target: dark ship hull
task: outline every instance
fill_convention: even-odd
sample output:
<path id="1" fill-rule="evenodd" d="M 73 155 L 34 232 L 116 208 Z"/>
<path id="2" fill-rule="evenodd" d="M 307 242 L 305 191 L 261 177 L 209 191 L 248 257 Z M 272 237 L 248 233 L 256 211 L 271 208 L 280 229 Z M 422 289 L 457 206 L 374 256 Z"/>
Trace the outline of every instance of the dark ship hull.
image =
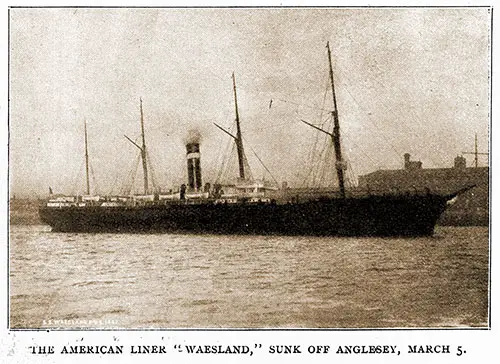
<path id="1" fill-rule="evenodd" d="M 432 236 L 437 219 L 445 209 L 448 201 L 457 194 L 447 196 L 428 194 L 426 195 L 374 196 L 343 198 L 328 198 L 292 203 L 239 203 L 217 204 L 212 201 L 203 201 L 193 202 L 183 201 L 137 206 L 123 206 L 105 207 L 101 206 L 67 207 L 40 207 L 39 213 L 42 221 L 51 226 L 53 231 L 66 232 L 181 232 L 227 234 L 265 234 L 298 235 L 353 236 Z"/>

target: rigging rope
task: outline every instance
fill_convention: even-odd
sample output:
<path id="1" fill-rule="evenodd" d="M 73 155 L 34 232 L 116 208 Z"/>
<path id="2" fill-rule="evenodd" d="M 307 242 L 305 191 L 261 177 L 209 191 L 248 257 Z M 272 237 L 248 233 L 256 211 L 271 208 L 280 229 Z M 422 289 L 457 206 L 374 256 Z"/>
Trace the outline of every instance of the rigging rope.
<path id="1" fill-rule="evenodd" d="M 149 172 L 153 186 L 153 190 L 157 192 L 157 188 L 158 184 L 157 183 L 155 169 L 151 159 L 151 155 L 149 152 L 149 150 L 146 150 L 146 162 L 149 166 Z"/>
<path id="2" fill-rule="evenodd" d="M 85 160 L 82 160 L 81 164 L 76 175 L 76 177 L 73 182 L 73 186 L 71 191 L 72 193 L 72 195 L 79 195 L 80 193 L 79 194 L 80 185 L 82 181 L 81 174 L 82 176 L 82 171 L 84 170 Z"/>
<path id="3" fill-rule="evenodd" d="M 410 130 L 408 123 L 399 123 L 395 125 L 401 129 L 407 135 L 412 135 L 414 139 L 420 142 L 420 144 L 428 145 L 429 138 L 428 137 L 428 132 L 429 128 L 425 128 L 421 122 L 414 109 L 410 108 L 407 115 L 411 120 L 411 124 L 420 127 L 421 133 L 418 133 L 414 130 Z M 365 111 L 371 124 L 376 128 L 380 135 L 397 155 L 400 157 L 403 151 L 398 150 L 393 144 L 389 142 L 387 138 L 372 119 L 370 113 L 366 111 L 351 93 L 348 86 L 344 83 L 342 83 L 351 97 L 362 110 Z M 437 153 L 430 153 L 429 148 L 420 148 L 421 152 L 425 153 L 426 157 L 430 159 L 435 165 L 439 165 L 441 163 L 436 163 L 434 156 L 441 154 Z M 387 105 L 381 98 L 378 98 L 378 102 L 383 106 L 386 112 L 398 117 L 400 116 L 394 112 L 392 108 Z M 408 94 L 407 90 L 397 87 L 394 88 L 401 94 L 409 95 Z M 381 89 L 387 89 L 384 85 L 374 78 L 373 80 Z M 350 81 L 349 77 L 342 73 L 344 78 Z M 378 67 L 376 68 L 380 71 L 383 71 Z"/>
<path id="4" fill-rule="evenodd" d="M 279 184 L 278 182 L 270 171 L 257 154 L 251 145 L 247 143 L 251 150 L 262 165 L 264 168 L 269 174 L 278 186 Z"/>
<path id="5" fill-rule="evenodd" d="M 118 178 L 119 180 L 119 173 L 117 172 L 115 176 L 115 178 L 109 190 L 108 195 L 114 195 L 115 188 L 117 184 Z M 120 193 L 120 191 L 117 192 Z"/>
<path id="6" fill-rule="evenodd" d="M 93 168 L 91 163 L 89 161 L 90 172 L 91 170 L 92 180 L 94 185 L 94 189 L 93 190 L 95 195 L 97 195 L 99 190 L 100 190 L 96 180 Z"/>
<path id="7" fill-rule="evenodd" d="M 348 86 L 344 81 L 343 83 L 342 83 L 346 91 L 359 108 L 364 111 L 368 117 L 368 121 L 375 127 L 380 134 L 379 134 L 384 140 L 387 144 L 398 156 L 398 157 L 402 154 L 387 138 L 377 125 L 372 119 L 370 112 L 369 112 L 364 108 L 362 106 L 354 96 L 351 92 Z"/>
<path id="8" fill-rule="evenodd" d="M 282 102 L 292 104 L 297 106 L 301 106 L 307 108 L 317 110 L 328 112 L 331 112 L 331 110 L 327 110 L 323 108 L 316 106 L 311 105 L 309 104 L 299 103 L 283 99 L 279 98 L 275 98 L 272 100 L 278 100 Z"/>
<path id="9" fill-rule="evenodd" d="M 220 169 L 215 182 L 217 184 L 222 184 L 220 180 L 225 179 L 230 160 L 236 148 L 236 147 L 232 140 L 231 139 L 227 145 L 225 156 L 223 158 L 223 162 Z"/>
<path id="10" fill-rule="evenodd" d="M 333 151 L 333 147 L 330 137 L 321 133 L 316 133 L 313 147 L 310 149 L 307 160 L 309 161 L 310 169 L 303 181 L 302 186 L 319 186 L 327 184 L 328 187 L 332 185 L 333 181 L 336 180 L 336 173 L 333 177 L 327 174 L 332 174 L 336 167 L 331 165 Z M 320 121 L 319 128 L 328 131 L 333 129 L 333 116 L 330 110 L 325 109 L 327 95 L 330 87 L 329 82 L 325 79 L 325 83 L 322 103 L 321 112 L 319 116 Z M 321 137 L 323 141 L 319 147 L 318 145 Z M 324 111 L 328 112 L 327 118 L 324 115 Z"/>
<path id="11" fill-rule="evenodd" d="M 128 195 L 130 194 L 135 182 L 135 178 L 137 173 L 137 170 L 141 156 L 139 152 L 133 164 L 132 168 L 129 172 L 125 180 L 124 181 L 122 189 L 122 194 L 124 195 Z M 131 179 L 130 183 L 127 183 Z"/>

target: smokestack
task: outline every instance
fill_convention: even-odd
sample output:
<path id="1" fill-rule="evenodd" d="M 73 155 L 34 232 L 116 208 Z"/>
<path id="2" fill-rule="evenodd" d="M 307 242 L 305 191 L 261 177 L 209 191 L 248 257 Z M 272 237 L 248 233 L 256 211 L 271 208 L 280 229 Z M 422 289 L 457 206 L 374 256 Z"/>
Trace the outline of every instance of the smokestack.
<path id="1" fill-rule="evenodd" d="M 199 142 L 189 142 L 186 144 L 187 158 L 188 180 L 188 186 L 190 190 L 195 191 L 201 191 L 202 187 L 201 167 L 200 162 L 200 147 Z"/>

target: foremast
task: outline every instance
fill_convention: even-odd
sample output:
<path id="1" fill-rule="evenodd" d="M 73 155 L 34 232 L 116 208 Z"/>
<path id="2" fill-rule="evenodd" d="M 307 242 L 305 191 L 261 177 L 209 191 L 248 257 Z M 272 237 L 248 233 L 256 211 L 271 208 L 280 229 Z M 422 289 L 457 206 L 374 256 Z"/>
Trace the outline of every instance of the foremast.
<path id="1" fill-rule="evenodd" d="M 148 177 L 147 156 L 145 139 L 144 124 L 143 110 L 142 103 L 142 98 L 140 98 L 140 104 L 141 126 L 141 130 L 142 142 L 141 155 L 143 168 L 144 188 L 144 194 L 147 194 L 149 190 L 148 181 Z"/>
<path id="2" fill-rule="evenodd" d="M 86 178 L 86 194 L 90 196 L 90 187 L 89 168 L 89 164 L 88 145 L 87 128 L 87 124 L 85 119 L 84 121 L 84 130 L 85 150 L 85 158 Z"/>

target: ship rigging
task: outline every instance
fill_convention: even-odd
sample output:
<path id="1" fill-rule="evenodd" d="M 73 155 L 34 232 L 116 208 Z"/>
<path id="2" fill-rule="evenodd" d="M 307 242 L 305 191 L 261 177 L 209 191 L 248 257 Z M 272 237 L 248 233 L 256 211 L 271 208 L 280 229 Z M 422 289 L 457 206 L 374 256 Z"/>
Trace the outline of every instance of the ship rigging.
<path id="1" fill-rule="evenodd" d="M 180 186 L 179 190 L 163 194 L 156 191 L 150 196 L 147 163 L 148 156 L 144 132 L 144 120 L 141 100 L 141 146 L 128 138 L 140 151 L 143 166 L 144 196 L 113 197 L 102 200 L 98 199 L 89 204 L 78 198 L 61 202 L 51 200 L 39 209 L 40 218 L 56 231 L 71 232 L 87 231 L 100 232 L 202 232 L 232 234 L 257 234 L 375 236 L 411 236 L 432 235 L 437 220 L 450 200 L 471 187 L 467 187 L 450 194 L 434 193 L 430 191 L 381 195 L 362 195 L 346 194 L 344 173 L 345 165 L 341 148 L 340 129 L 330 46 L 327 42 L 330 83 L 332 93 L 333 109 L 330 113 L 333 120 L 333 130 L 329 131 L 303 120 L 304 123 L 330 137 L 335 151 L 335 169 L 339 185 L 339 195 L 290 196 L 287 190 L 281 190 L 249 177 L 240 122 L 235 75 L 232 75 L 235 110 L 236 135 L 216 124 L 218 128 L 233 139 L 237 152 L 239 177 L 233 186 L 202 184 L 200 141 L 193 140 L 186 143 L 186 156 L 188 171 L 188 183 Z"/>

